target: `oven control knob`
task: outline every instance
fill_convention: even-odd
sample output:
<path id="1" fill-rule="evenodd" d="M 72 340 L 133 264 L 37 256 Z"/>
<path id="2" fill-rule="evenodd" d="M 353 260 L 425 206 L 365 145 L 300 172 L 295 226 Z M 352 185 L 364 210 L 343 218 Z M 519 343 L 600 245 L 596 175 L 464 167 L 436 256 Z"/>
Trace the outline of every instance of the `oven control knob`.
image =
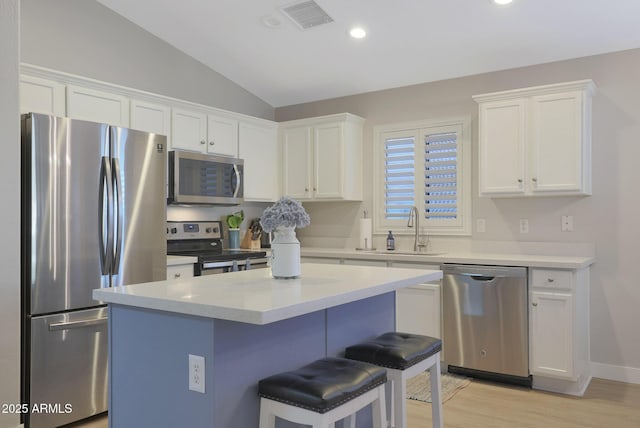
<path id="1" fill-rule="evenodd" d="M 177 228 L 173 227 L 172 229 L 171 227 L 171 232 L 172 234 L 176 234 L 177 232 Z"/>
<path id="2" fill-rule="evenodd" d="M 217 227 L 213 227 L 212 230 L 213 233 L 218 233 L 218 229 Z"/>
<path id="3" fill-rule="evenodd" d="M 208 227 L 210 228 L 206 228 L 206 233 L 212 233 L 212 228 Z"/>

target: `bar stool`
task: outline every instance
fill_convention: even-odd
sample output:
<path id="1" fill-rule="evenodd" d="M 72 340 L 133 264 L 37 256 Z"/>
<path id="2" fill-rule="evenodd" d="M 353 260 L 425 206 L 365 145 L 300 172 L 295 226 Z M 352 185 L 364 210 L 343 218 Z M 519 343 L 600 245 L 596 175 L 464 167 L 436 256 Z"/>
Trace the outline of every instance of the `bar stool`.
<path id="1" fill-rule="evenodd" d="M 391 384 L 391 425 L 396 428 L 406 428 L 406 381 L 428 369 L 430 373 L 430 386 L 432 402 L 432 427 L 437 428 L 443 428 L 441 388 L 440 359 L 440 352 L 442 348 L 442 343 L 440 339 L 425 336 L 396 332 L 389 332 L 372 339 L 346 348 L 345 357 L 351 359 L 370 363 L 387 368 L 387 376 Z"/>
<path id="2" fill-rule="evenodd" d="M 260 411 L 259 428 L 274 428 L 276 417 L 300 424 L 310 425 L 314 428 L 334 428 L 337 420 L 345 419 L 345 427 L 355 428 L 355 413 L 371 403 L 373 410 L 373 428 L 383 428 L 386 424 L 385 393 L 386 373 L 384 369 L 368 363 L 340 358 L 323 358 L 296 370 L 274 375 L 259 381 Z"/>

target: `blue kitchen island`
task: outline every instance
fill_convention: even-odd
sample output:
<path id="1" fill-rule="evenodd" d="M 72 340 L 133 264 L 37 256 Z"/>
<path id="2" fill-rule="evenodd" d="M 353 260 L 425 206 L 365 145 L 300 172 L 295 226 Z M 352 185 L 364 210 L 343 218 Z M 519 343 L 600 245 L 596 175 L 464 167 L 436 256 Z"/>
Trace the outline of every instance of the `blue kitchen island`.
<path id="1" fill-rule="evenodd" d="M 344 347 L 395 328 L 395 290 L 416 284 L 441 279 L 442 271 L 318 264 L 303 264 L 301 278 L 286 280 L 271 278 L 270 269 L 263 269 L 94 290 L 94 298 L 109 304 L 109 423 L 111 428 L 122 428 L 148 426 L 161 427 L 253 428 L 258 426 L 259 399 L 257 395 L 257 380 L 276 373 L 294 369 L 324 356 L 343 356 Z M 204 372 L 199 374 L 204 384 L 204 393 L 189 390 L 189 355 L 205 357 Z M 370 426 L 370 410 L 366 409 L 358 414 L 358 427 Z M 278 428 L 300 427 L 280 420 Z"/>

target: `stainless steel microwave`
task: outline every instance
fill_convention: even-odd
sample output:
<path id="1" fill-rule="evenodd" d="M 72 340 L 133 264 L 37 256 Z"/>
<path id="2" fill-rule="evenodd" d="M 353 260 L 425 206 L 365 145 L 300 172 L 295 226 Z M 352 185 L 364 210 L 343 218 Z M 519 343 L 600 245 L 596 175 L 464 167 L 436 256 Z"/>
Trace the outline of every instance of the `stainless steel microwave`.
<path id="1" fill-rule="evenodd" d="M 187 205 L 236 205 L 243 202 L 243 186 L 244 160 L 229 157 L 210 155 L 184 151 L 169 151 L 168 158 L 169 169 L 168 174 L 169 181 L 168 198 L 168 204 Z"/>

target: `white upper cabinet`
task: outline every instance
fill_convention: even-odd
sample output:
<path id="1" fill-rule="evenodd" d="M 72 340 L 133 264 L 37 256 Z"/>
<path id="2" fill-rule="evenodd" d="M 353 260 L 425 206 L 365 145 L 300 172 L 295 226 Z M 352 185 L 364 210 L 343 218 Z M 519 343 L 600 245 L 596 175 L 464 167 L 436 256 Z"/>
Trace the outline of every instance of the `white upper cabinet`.
<path id="1" fill-rule="evenodd" d="M 21 113 L 26 113 L 31 112 L 59 116 L 66 116 L 65 89 L 65 85 L 55 81 L 31 76 L 21 75 L 20 80 L 20 109 Z"/>
<path id="2" fill-rule="evenodd" d="M 256 123 L 239 121 L 238 145 L 239 157 L 244 160 L 244 200 L 249 201 L 259 201 L 272 202 L 277 200 L 280 196 L 279 173 L 279 154 L 277 136 L 277 124 L 273 122 Z"/>
<path id="3" fill-rule="evenodd" d="M 173 108 L 172 113 L 172 148 L 234 157 L 238 157 L 238 120 L 210 114 L 204 112 Z"/>
<path id="4" fill-rule="evenodd" d="M 362 200 L 362 131 L 364 119 L 354 115 L 346 113 L 280 123 L 280 132 L 282 145 L 283 175 L 283 194 L 301 200 Z"/>
<path id="5" fill-rule="evenodd" d="M 312 189 L 313 172 L 311 162 L 312 152 L 312 146 L 311 127 L 307 126 L 300 126 L 284 127 L 281 123 L 281 135 L 283 159 L 283 194 L 298 200 L 307 200 L 312 198 L 311 188 Z"/>
<path id="6" fill-rule="evenodd" d="M 238 156 L 238 120 L 211 115 L 207 115 L 207 152 L 210 153 L 236 157 Z"/>
<path id="7" fill-rule="evenodd" d="M 206 152 L 206 129 L 207 129 L 206 114 L 205 113 L 174 108 L 172 109 L 171 132 L 171 148 L 176 149 L 189 150 L 199 152 Z"/>
<path id="8" fill-rule="evenodd" d="M 129 127 L 129 98 L 118 94 L 72 85 L 67 85 L 66 90 L 67 116 L 76 119 L 84 120 L 124 127 Z"/>
<path id="9" fill-rule="evenodd" d="M 162 135 L 169 137 L 171 129 L 171 112 L 169 106 L 137 100 L 131 100 L 130 111 L 130 128 Z"/>
<path id="10" fill-rule="evenodd" d="M 479 104 L 479 179 L 480 195 L 494 197 L 573 195 L 591 195 L 591 99 L 596 87 L 591 80 L 586 80 L 473 96 Z"/>

